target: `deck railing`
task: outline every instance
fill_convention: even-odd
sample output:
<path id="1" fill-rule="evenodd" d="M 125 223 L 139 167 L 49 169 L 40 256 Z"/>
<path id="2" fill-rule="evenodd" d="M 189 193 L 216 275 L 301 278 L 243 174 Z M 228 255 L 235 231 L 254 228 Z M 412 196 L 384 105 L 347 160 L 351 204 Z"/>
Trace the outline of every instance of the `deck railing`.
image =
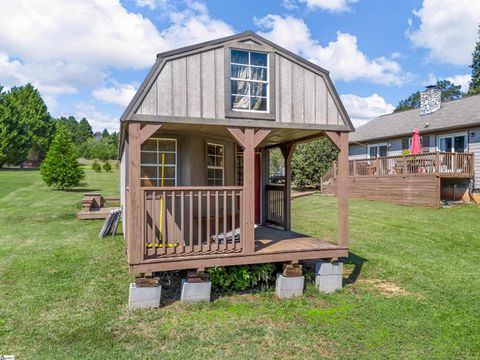
<path id="1" fill-rule="evenodd" d="M 142 188 L 142 199 L 143 227 L 142 232 L 145 248 L 145 258 L 171 257 L 239 252 L 244 249 L 244 239 L 242 227 L 243 221 L 243 187 L 235 186 L 225 186 L 223 187 L 162 187 L 154 188 L 150 187 Z"/>
<path id="2" fill-rule="evenodd" d="M 266 223 L 283 226 L 285 221 L 284 214 L 284 192 L 285 186 L 281 184 L 266 184 L 266 199 L 265 203 L 266 207 Z"/>
<path id="3" fill-rule="evenodd" d="M 473 154 L 469 153 L 458 153 L 435 152 L 431 153 L 423 153 L 416 155 L 409 155 L 391 156 L 368 159 L 349 160 L 349 176 L 354 177 L 373 176 L 377 177 L 406 176 L 436 176 L 458 178 L 471 178 L 474 174 L 474 163 Z M 337 167 L 335 162 L 330 169 L 321 179 L 321 183 L 325 184 L 333 177 L 337 177 Z"/>

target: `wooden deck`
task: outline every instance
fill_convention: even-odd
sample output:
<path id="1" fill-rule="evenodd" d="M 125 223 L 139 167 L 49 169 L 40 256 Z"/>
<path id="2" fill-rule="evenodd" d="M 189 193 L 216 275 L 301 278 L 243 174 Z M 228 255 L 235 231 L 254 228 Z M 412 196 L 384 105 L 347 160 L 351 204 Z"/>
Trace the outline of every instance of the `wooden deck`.
<path id="1" fill-rule="evenodd" d="M 348 249 L 333 243 L 313 237 L 290 231 L 286 231 L 268 226 L 259 226 L 255 228 L 255 251 L 250 254 L 243 252 L 217 253 L 197 252 L 188 254 L 146 259 L 140 264 L 130 264 L 130 270 L 135 273 L 206 268 L 216 266 L 226 266 L 252 264 L 275 262 L 286 262 L 319 259 L 330 259 L 348 256 Z"/>
<path id="2" fill-rule="evenodd" d="M 296 252 L 307 251 L 324 250 L 341 249 L 338 245 L 324 240 L 291 231 L 286 231 L 266 226 L 260 226 L 255 229 L 255 254 L 266 254 L 286 252 Z"/>

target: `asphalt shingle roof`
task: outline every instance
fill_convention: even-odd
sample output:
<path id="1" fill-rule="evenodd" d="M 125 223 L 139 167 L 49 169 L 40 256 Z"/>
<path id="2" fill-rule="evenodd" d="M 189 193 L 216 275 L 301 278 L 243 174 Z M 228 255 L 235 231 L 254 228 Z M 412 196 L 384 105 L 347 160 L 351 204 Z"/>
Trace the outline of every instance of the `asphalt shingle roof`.
<path id="1" fill-rule="evenodd" d="M 480 125 L 480 95 L 474 95 L 457 100 L 443 103 L 441 109 L 431 114 L 425 115 L 420 115 L 420 109 L 406 111 L 380 116 L 357 128 L 355 132 L 349 134 L 349 142 L 364 142 L 369 140 L 396 137 L 407 135 L 411 134 L 414 128 L 418 128 L 421 134 L 426 133 L 475 125 Z"/>

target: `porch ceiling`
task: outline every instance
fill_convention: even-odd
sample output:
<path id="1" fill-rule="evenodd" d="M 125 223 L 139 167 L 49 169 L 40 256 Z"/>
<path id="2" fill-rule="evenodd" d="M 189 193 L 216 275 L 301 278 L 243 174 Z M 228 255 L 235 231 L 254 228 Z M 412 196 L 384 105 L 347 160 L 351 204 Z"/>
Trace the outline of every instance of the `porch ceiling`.
<path id="1" fill-rule="evenodd" d="M 318 130 L 302 129 L 290 129 L 274 128 L 266 138 L 261 142 L 260 147 L 271 147 L 282 143 L 303 141 L 307 139 L 323 136 L 323 132 Z M 172 132 L 193 132 L 200 135 L 232 138 L 224 125 L 187 124 L 172 123 L 164 123 L 158 133 Z"/>

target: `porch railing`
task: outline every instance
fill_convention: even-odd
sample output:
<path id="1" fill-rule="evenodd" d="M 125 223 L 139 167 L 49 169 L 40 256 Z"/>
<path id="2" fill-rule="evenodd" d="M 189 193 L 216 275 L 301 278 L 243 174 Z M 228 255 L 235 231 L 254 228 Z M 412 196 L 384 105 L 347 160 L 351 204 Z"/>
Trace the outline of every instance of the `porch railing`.
<path id="1" fill-rule="evenodd" d="M 285 186 L 280 184 L 267 184 L 266 187 L 265 201 L 266 215 L 266 223 L 283 226 L 285 219 L 284 214 L 284 193 Z"/>
<path id="2" fill-rule="evenodd" d="M 469 153 L 458 153 L 434 152 L 432 153 L 423 153 L 416 155 L 406 155 L 382 157 L 371 159 L 357 159 L 349 161 L 349 177 L 356 177 L 371 176 L 380 177 L 403 176 L 434 176 L 449 177 L 468 178 L 474 176 L 474 161 L 473 154 Z M 320 180 L 324 184 L 332 178 L 337 176 L 337 167 L 335 162 L 329 171 Z"/>
<path id="3" fill-rule="evenodd" d="M 239 252 L 244 249 L 243 222 L 243 187 L 233 186 L 224 187 L 150 187 L 142 188 L 142 202 L 143 225 L 142 234 L 145 247 L 144 258 L 172 257 Z"/>

